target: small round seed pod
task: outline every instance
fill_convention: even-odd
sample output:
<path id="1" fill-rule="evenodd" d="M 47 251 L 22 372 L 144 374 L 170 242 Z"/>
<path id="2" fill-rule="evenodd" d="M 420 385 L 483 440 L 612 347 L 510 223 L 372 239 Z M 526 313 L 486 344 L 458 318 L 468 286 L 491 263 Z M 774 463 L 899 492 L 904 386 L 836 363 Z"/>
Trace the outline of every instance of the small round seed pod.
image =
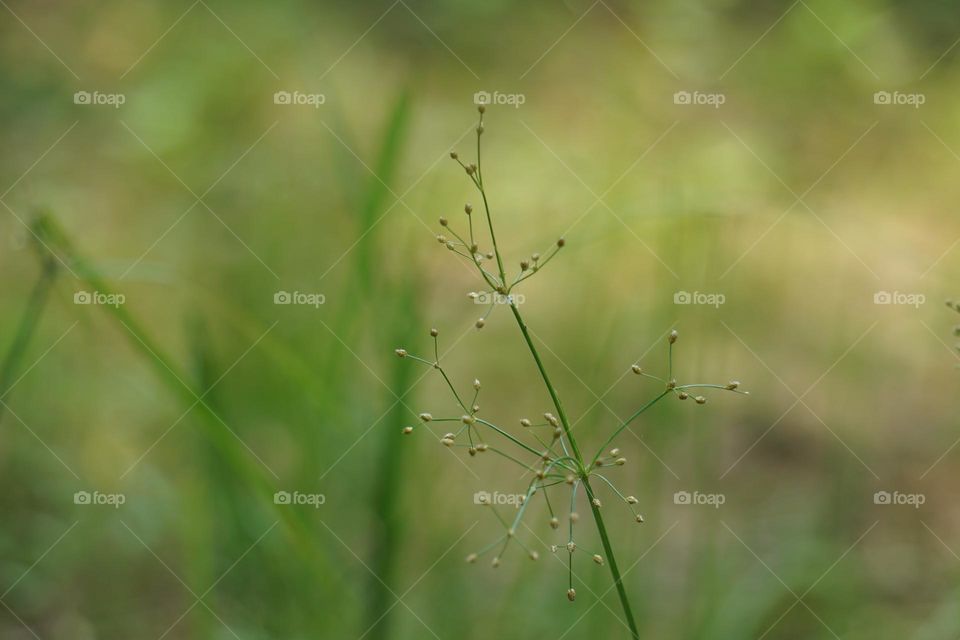
<path id="1" fill-rule="evenodd" d="M 455 434 L 448 432 L 442 437 L 444 438 L 453 440 L 454 438 L 455 440 Z"/>
<path id="2" fill-rule="evenodd" d="M 479 390 L 481 387 L 481 383 L 479 379 L 474 379 L 473 384 L 473 386 L 475 390 Z"/>
<path id="3" fill-rule="evenodd" d="M 449 241 L 445 243 L 446 248 L 451 251 L 455 250 L 455 246 L 451 241 L 450 243 Z"/>
<path id="4" fill-rule="evenodd" d="M 562 428 L 558 426 L 554 428 L 553 434 L 555 438 L 558 438 L 562 436 L 563 432 Z"/>
<path id="5" fill-rule="evenodd" d="M 707 400 L 707 398 L 703 396 L 697 396 L 696 395 L 695 400 L 696 403 L 701 405 L 706 404 Z"/>
<path id="6" fill-rule="evenodd" d="M 535 253 L 531 255 L 531 260 L 535 263 L 540 260 L 540 255 L 539 253 Z"/>
<path id="7" fill-rule="evenodd" d="M 571 588 L 567 590 L 567 597 L 570 602 L 571 602 L 575 601 L 576 597 L 576 593 L 575 589 Z"/>
<path id="8" fill-rule="evenodd" d="M 559 425 L 558 419 L 551 413 L 548 412 L 544 414 L 544 418 L 553 426 L 555 427 Z"/>
<path id="9" fill-rule="evenodd" d="M 640 375 L 643 373 L 643 369 L 639 365 L 635 364 L 633 365 L 632 365 L 631 369 L 634 374 Z"/>
<path id="10" fill-rule="evenodd" d="M 489 447 L 488 446 L 488 445 L 484 443 L 480 443 L 476 445 L 476 450 L 481 453 L 487 451 Z"/>
<path id="11" fill-rule="evenodd" d="M 636 516 L 636 522 L 639 523 L 644 523 L 644 519 L 642 515 L 638 514 Z"/>
<path id="12" fill-rule="evenodd" d="M 593 506 L 597 508 L 601 508 L 602 507 L 602 503 L 597 497 L 593 498 L 591 502 Z"/>
<path id="13" fill-rule="evenodd" d="M 576 512 L 571 512 L 569 517 L 571 522 L 574 523 L 578 522 L 579 518 L 579 514 Z"/>
<path id="14" fill-rule="evenodd" d="M 576 547 L 576 546 L 575 542 L 571 541 L 567 543 L 566 548 L 571 553 L 575 551 Z"/>
<path id="15" fill-rule="evenodd" d="M 402 434 L 407 435 L 411 434 L 413 431 L 413 427 L 411 426 L 407 426 L 402 429 Z"/>
<path id="16" fill-rule="evenodd" d="M 676 379 L 672 379 L 666 383 L 668 384 L 666 385 L 667 389 L 674 389 L 677 385 L 677 383 Z"/>
<path id="17" fill-rule="evenodd" d="M 471 408 L 473 413 L 475 414 L 475 413 L 479 412 L 480 408 L 481 407 L 477 404 L 473 404 Z"/>
<path id="18" fill-rule="evenodd" d="M 559 520 L 558 518 L 554 516 L 555 517 L 551 517 L 549 523 L 551 528 L 555 530 L 559 528 Z"/>
<path id="19" fill-rule="evenodd" d="M 461 416 L 461 423 L 468 425 L 471 425 L 475 423 L 475 419 L 473 416 L 469 415 L 465 415 Z"/>
<path id="20" fill-rule="evenodd" d="M 680 391 L 677 395 L 677 396 L 680 400 L 684 400 L 688 399 L 689 395 L 688 393 L 684 391 Z"/>
<path id="21" fill-rule="evenodd" d="M 471 163 L 466 168 L 466 173 L 469 175 L 473 175 L 476 171 L 477 168 L 476 165 Z"/>
<path id="22" fill-rule="evenodd" d="M 672 330 L 668 336 L 668 343 L 673 344 L 677 341 L 678 337 L 678 333 L 676 330 Z"/>
<path id="23" fill-rule="evenodd" d="M 453 446 L 454 442 L 454 440 L 450 438 L 442 438 L 440 442 L 445 446 L 449 447 Z"/>
<path id="24" fill-rule="evenodd" d="M 575 481 L 575 476 L 572 474 L 570 474 L 566 476 L 565 481 L 568 485 L 573 485 Z"/>
<path id="25" fill-rule="evenodd" d="M 484 257 L 489 260 L 493 260 L 495 256 L 493 252 L 486 252 L 488 253 L 484 254 Z"/>
<path id="26" fill-rule="evenodd" d="M 399 357 L 402 358 L 406 356 L 407 355 L 407 351 L 403 348 L 399 348 L 395 350 L 395 354 Z"/>
<path id="27" fill-rule="evenodd" d="M 627 461 L 627 459 L 623 457 L 621 457 L 615 460 L 615 464 L 619 466 L 623 466 Z"/>
<path id="28" fill-rule="evenodd" d="M 467 215 L 471 214 L 473 210 L 473 208 L 471 204 L 468 203 L 464 205 L 464 210 Z"/>
<path id="29" fill-rule="evenodd" d="M 478 557 L 476 553 L 470 553 L 470 554 L 466 556 L 465 561 L 468 563 L 474 563 Z"/>
<path id="30" fill-rule="evenodd" d="M 512 528 L 511 528 L 507 530 L 506 534 L 508 538 L 511 538 L 515 536 L 515 530 Z"/>
<path id="31" fill-rule="evenodd" d="M 521 426 L 526 427 L 530 427 L 532 423 L 531 422 L 530 420 L 526 418 L 522 418 L 520 421 Z"/>
<path id="32" fill-rule="evenodd" d="M 485 324 L 485 320 L 483 318 L 479 318 L 476 322 L 475 325 L 477 329 L 481 329 L 483 328 Z"/>
<path id="33" fill-rule="evenodd" d="M 441 234 L 436 235 L 436 240 L 441 244 L 445 244 L 448 242 L 447 241 L 446 237 Z"/>
<path id="34" fill-rule="evenodd" d="M 562 248 L 564 247 L 566 243 L 565 239 L 561 237 L 557 240 L 556 244 L 558 248 Z"/>
<path id="35" fill-rule="evenodd" d="M 449 155 L 451 156 L 449 157 L 455 160 L 459 158 L 458 153 L 455 151 L 451 151 Z"/>
<path id="36" fill-rule="evenodd" d="M 478 105 L 478 112 L 482 114 L 486 111 L 485 107 L 482 103 L 481 105 Z"/>
<path id="37" fill-rule="evenodd" d="M 484 127 L 481 125 L 479 125 L 476 129 L 478 135 L 482 134 L 484 131 Z M 482 109 L 482 104 L 481 107 Z"/>
<path id="38" fill-rule="evenodd" d="M 594 554 L 592 558 L 595 563 L 599 565 L 603 565 L 604 563 L 604 559 L 598 554 Z"/>
<path id="39" fill-rule="evenodd" d="M 730 390 L 734 390 L 738 388 L 740 384 L 740 382 L 735 380 L 730 380 L 726 386 L 726 389 Z"/>
<path id="40" fill-rule="evenodd" d="M 539 555 L 537 551 L 533 550 L 529 551 L 529 556 L 531 560 L 536 561 L 539 559 Z"/>
<path id="41" fill-rule="evenodd" d="M 428 422 L 432 420 L 433 418 L 431 414 L 429 413 L 420 413 L 419 416 L 420 420 L 424 422 Z"/>
<path id="42" fill-rule="evenodd" d="M 529 269 L 529 262 L 525 261 L 520 261 L 520 266 L 521 270 L 525 272 Z"/>
<path id="43" fill-rule="evenodd" d="M 475 447 L 469 447 L 468 450 L 468 454 L 472 457 L 476 455 L 477 451 Z"/>
<path id="44" fill-rule="evenodd" d="M 432 328 L 430 331 L 431 338 L 432 337 L 437 337 L 439 333 L 437 329 L 436 328 Z"/>
<path id="45" fill-rule="evenodd" d="M 618 456 L 620 452 L 619 448 L 614 448 L 610 450 L 609 454 L 614 457 Z"/>
<path id="46" fill-rule="evenodd" d="M 500 558 L 498 557 L 494 557 L 490 565 L 494 568 L 498 568 L 500 565 Z"/>
<path id="47" fill-rule="evenodd" d="M 546 476 L 546 472 L 542 469 L 538 470 L 537 469 L 536 476 L 537 478 L 543 480 Z"/>
<path id="48" fill-rule="evenodd" d="M 471 255 L 475 255 L 479 252 L 479 248 L 477 244 L 473 243 L 470 247 L 470 251 Z"/>
<path id="49" fill-rule="evenodd" d="M 625 499 L 627 503 L 633 505 L 637 504 L 638 502 L 637 498 L 633 496 L 629 496 Z"/>
<path id="50" fill-rule="evenodd" d="M 439 224 L 444 227 L 448 226 L 448 220 L 444 217 L 440 217 L 439 220 Z"/>

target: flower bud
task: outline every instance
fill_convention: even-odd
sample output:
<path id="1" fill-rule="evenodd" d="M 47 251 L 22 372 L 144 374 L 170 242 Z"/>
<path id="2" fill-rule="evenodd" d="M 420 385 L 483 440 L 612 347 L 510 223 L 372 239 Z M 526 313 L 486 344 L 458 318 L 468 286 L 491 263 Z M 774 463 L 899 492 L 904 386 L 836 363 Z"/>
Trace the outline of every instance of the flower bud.
<path id="1" fill-rule="evenodd" d="M 395 350 L 395 354 L 399 357 L 402 358 L 406 356 L 407 355 L 407 351 L 405 349 L 399 348 Z"/>
<path id="2" fill-rule="evenodd" d="M 479 390 L 481 387 L 481 383 L 478 378 L 473 381 L 473 386 L 475 390 Z"/>
<path id="3" fill-rule="evenodd" d="M 471 204 L 468 203 L 464 205 L 464 210 L 467 215 L 471 214 L 473 210 L 473 208 Z"/>
<path id="4" fill-rule="evenodd" d="M 481 104 L 479 105 L 478 106 L 478 112 L 482 114 L 485 112 L 485 105 Z"/>
<path id="5" fill-rule="evenodd" d="M 678 336 L 678 332 L 676 330 L 672 330 L 669 335 L 668 337 L 668 341 L 670 344 L 674 344 L 677 340 Z"/>
<path id="6" fill-rule="evenodd" d="M 551 517 L 549 522 L 551 528 L 556 530 L 559 526 L 559 522 L 558 518 L 554 516 L 555 517 Z"/>
<path id="7" fill-rule="evenodd" d="M 439 332 L 438 331 L 436 328 L 432 328 L 430 331 L 430 335 L 433 337 L 437 337 Z"/>
<path id="8" fill-rule="evenodd" d="M 575 589 L 571 588 L 567 590 L 567 597 L 570 602 L 571 602 L 575 601 L 576 597 L 576 593 Z"/>
<path id="9" fill-rule="evenodd" d="M 448 226 L 448 220 L 444 217 L 440 217 L 439 220 L 439 224 L 444 227 Z"/>

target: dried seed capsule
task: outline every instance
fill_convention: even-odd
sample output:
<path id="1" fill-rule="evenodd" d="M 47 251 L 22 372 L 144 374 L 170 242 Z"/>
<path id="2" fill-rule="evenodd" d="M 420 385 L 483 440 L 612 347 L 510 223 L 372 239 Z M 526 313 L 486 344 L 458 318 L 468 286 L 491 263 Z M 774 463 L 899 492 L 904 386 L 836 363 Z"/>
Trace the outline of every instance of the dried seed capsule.
<path id="1" fill-rule="evenodd" d="M 637 504 L 638 502 L 637 498 L 633 496 L 629 496 L 625 499 L 627 503 L 633 505 Z"/>
<path id="2" fill-rule="evenodd" d="M 436 328 L 432 328 L 430 331 L 430 335 L 433 337 L 437 337 L 439 332 L 438 331 Z"/>
<path id="3" fill-rule="evenodd" d="M 597 498 L 593 498 L 591 502 L 594 507 L 598 508 L 602 507 L 602 505 L 601 501 Z"/>
<path id="4" fill-rule="evenodd" d="M 668 340 L 670 344 L 674 344 L 677 341 L 678 337 L 678 333 L 676 330 L 672 330 L 668 336 Z"/>
<path id="5" fill-rule="evenodd" d="M 676 379 L 672 379 L 666 384 L 667 389 L 673 389 L 677 386 L 677 382 Z"/>
<path id="6" fill-rule="evenodd" d="M 395 350 L 395 354 L 399 357 L 403 358 L 407 355 L 407 351 L 405 349 L 399 348 Z"/>
<path id="7" fill-rule="evenodd" d="M 575 542 L 571 541 L 567 543 L 566 547 L 569 553 L 570 552 L 574 552 L 576 548 L 576 546 Z"/>
<path id="8" fill-rule="evenodd" d="M 461 422 L 467 425 L 469 425 L 474 424 L 475 420 L 476 419 L 472 416 L 468 415 L 465 415 L 461 416 Z"/>
<path id="9" fill-rule="evenodd" d="M 727 390 L 734 390 L 738 388 L 740 384 L 740 382 L 735 380 L 730 380 L 726 386 Z"/>
<path id="10" fill-rule="evenodd" d="M 478 557 L 476 553 L 470 553 L 464 560 L 468 563 L 474 563 Z"/>
<path id="11" fill-rule="evenodd" d="M 640 375 L 643 373 L 643 369 L 639 365 L 635 364 L 633 365 L 632 365 L 631 369 L 635 374 Z"/>
<path id="12" fill-rule="evenodd" d="M 454 440 L 449 438 L 442 438 L 440 442 L 444 445 L 448 447 L 450 447 L 454 444 Z"/>
<path id="13" fill-rule="evenodd" d="M 598 554 L 594 554 L 592 558 L 595 563 L 599 565 L 603 565 L 604 563 L 604 559 Z"/>
<path id="14" fill-rule="evenodd" d="M 614 448 L 609 451 L 610 455 L 616 457 L 620 452 L 619 448 Z"/>
<path id="15" fill-rule="evenodd" d="M 533 255 L 532 253 L 531 259 L 533 262 L 537 262 L 540 258 L 540 254 L 538 253 L 534 253 Z"/>
<path id="16" fill-rule="evenodd" d="M 558 248 L 560 248 L 564 247 L 566 243 L 564 237 L 563 239 L 562 237 L 557 240 L 556 244 Z"/>
<path id="17" fill-rule="evenodd" d="M 420 415 L 419 413 L 419 418 L 424 422 L 428 422 L 432 420 L 433 419 L 431 414 L 429 413 L 421 413 Z"/>
<path id="18" fill-rule="evenodd" d="M 529 554 L 530 559 L 534 561 L 538 560 L 539 559 L 539 555 L 537 551 L 533 550 L 531 550 Z"/>
<path id="19" fill-rule="evenodd" d="M 413 432 L 413 427 L 411 426 L 407 426 L 402 429 L 402 433 L 405 435 L 408 435 Z"/>
<path id="20" fill-rule="evenodd" d="M 552 529 L 558 529 L 559 525 L 559 521 L 557 517 L 553 516 L 555 517 L 551 517 L 549 522 Z"/>
<path id="21" fill-rule="evenodd" d="M 704 396 L 697 396 L 696 395 L 695 400 L 696 403 L 701 405 L 706 404 L 707 400 Z"/>
<path id="22" fill-rule="evenodd" d="M 570 516 L 570 521 L 574 523 L 578 522 L 579 518 L 579 514 L 576 512 L 571 512 L 569 518 Z"/>
<path id="23" fill-rule="evenodd" d="M 476 445 L 476 447 L 477 451 L 482 453 L 488 450 L 488 445 L 484 443 L 480 443 Z"/>
<path id="24" fill-rule="evenodd" d="M 677 395 L 677 397 L 681 400 L 685 400 L 689 397 L 688 393 L 684 391 L 680 391 Z"/>
<path id="25" fill-rule="evenodd" d="M 626 458 L 622 457 L 615 460 L 615 464 L 619 466 L 623 466 L 626 462 Z"/>
<path id="26" fill-rule="evenodd" d="M 530 427 L 532 423 L 531 422 L 530 420 L 526 418 L 522 418 L 520 421 L 521 426 L 526 427 Z"/>
<path id="27" fill-rule="evenodd" d="M 445 244 L 447 241 L 446 237 L 442 235 L 437 235 L 436 237 L 437 241 L 441 244 Z"/>
<path id="28" fill-rule="evenodd" d="M 492 567 L 497 569 L 500 565 L 500 558 L 498 557 L 494 557 L 491 563 Z"/>
<path id="29" fill-rule="evenodd" d="M 470 456 L 475 456 L 477 452 L 476 448 L 475 447 L 471 447 L 467 449 Z"/>
<path id="30" fill-rule="evenodd" d="M 478 135 L 482 134 L 484 131 L 484 129 L 482 125 L 479 125 L 476 129 Z M 480 109 L 484 108 L 483 107 L 482 104 L 479 108 Z"/>
<path id="31" fill-rule="evenodd" d="M 485 320 L 483 318 L 479 318 L 476 322 L 475 325 L 477 329 L 481 329 L 483 328 L 485 324 Z"/>
<path id="32" fill-rule="evenodd" d="M 567 596 L 568 600 L 572 602 L 575 601 L 576 596 L 576 592 L 575 589 L 571 588 L 567 590 Z"/>
<path id="33" fill-rule="evenodd" d="M 641 523 L 645 522 L 644 521 L 644 519 L 642 515 L 638 514 L 636 516 L 636 522 Z"/>
<path id="34" fill-rule="evenodd" d="M 524 270 L 524 272 L 528 270 L 530 265 L 527 261 L 521 261 L 520 263 L 520 267 L 523 272 Z"/>
<path id="35" fill-rule="evenodd" d="M 478 112 L 482 114 L 483 113 L 485 112 L 485 107 L 482 103 L 481 105 L 478 105 Z"/>
<path id="36" fill-rule="evenodd" d="M 536 474 L 537 478 L 543 480 L 546 476 L 546 474 L 544 470 L 540 469 L 541 470 L 537 470 Z"/>
<path id="37" fill-rule="evenodd" d="M 475 413 L 479 412 L 480 408 L 481 407 L 477 404 L 473 404 L 471 408 L 473 413 Z"/>
<path id="38" fill-rule="evenodd" d="M 455 151 L 451 151 L 449 155 L 450 155 L 451 158 L 456 160 L 459 157 L 457 152 Z"/>
<path id="39" fill-rule="evenodd" d="M 473 208 L 471 204 L 468 203 L 464 205 L 464 210 L 467 215 L 471 214 L 473 210 Z"/>
<path id="40" fill-rule="evenodd" d="M 444 217 L 440 217 L 439 220 L 439 224 L 442 226 L 446 227 L 448 224 L 448 220 Z"/>
<path id="41" fill-rule="evenodd" d="M 479 390 L 481 387 L 481 383 L 478 378 L 473 381 L 473 386 L 475 390 Z"/>

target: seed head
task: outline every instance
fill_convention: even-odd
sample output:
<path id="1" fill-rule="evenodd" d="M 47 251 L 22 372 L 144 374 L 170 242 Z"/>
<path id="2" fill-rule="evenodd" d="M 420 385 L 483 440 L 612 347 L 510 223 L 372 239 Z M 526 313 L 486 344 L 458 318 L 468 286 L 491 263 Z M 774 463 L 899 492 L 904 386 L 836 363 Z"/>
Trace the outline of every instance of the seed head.
<path id="1" fill-rule="evenodd" d="M 475 390 L 479 390 L 481 387 L 481 383 L 478 378 L 473 381 L 473 386 Z"/>
<path id="2" fill-rule="evenodd" d="M 544 414 L 544 418 L 553 426 L 555 427 L 559 425 L 558 419 L 551 413 L 548 412 Z"/>
<path id="3" fill-rule="evenodd" d="M 593 506 L 597 508 L 601 508 L 602 507 L 602 503 L 597 497 L 593 498 L 591 502 Z"/>
<path id="4" fill-rule="evenodd" d="M 475 419 L 473 416 L 469 415 L 464 415 L 462 416 L 461 417 L 461 422 L 467 425 L 471 425 L 475 423 Z"/>
<path id="5" fill-rule="evenodd" d="M 529 268 L 529 262 L 525 261 L 521 261 L 520 263 L 520 267 L 522 271 L 527 271 Z"/>
<path id="6" fill-rule="evenodd" d="M 575 476 L 572 474 L 570 474 L 566 476 L 565 481 L 568 485 L 573 485 L 575 481 Z"/>
<path id="7" fill-rule="evenodd" d="M 668 337 L 668 341 L 670 344 L 674 344 L 677 340 L 678 336 L 678 332 L 676 330 L 672 330 L 669 335 Z"/>
<path id="8" fill-rule="evenodd" d="M 562 248 L 566 245 L 565 239 L 561 237 L 557 240 L 556 244 L 558 248 Z"/>
<path id="9" fill-rule="evenodd" d="M 442 438 L 440 442 L 445 446 L 450 447 L 454 444 L 454 440 L 452 438 L 448 438 L 444 437 L 446 438 Z"/>
<path id="10" fill-rule="evenodd" d="M 447 240 L 445 236 L 441 235 L 437 235 L 436 237 L 437 241 L 441 244 L 446 244 Z"/>
<path id="11" fill-rule="evenodd" d="M 667 389 L 673 389 L 677 386 L 677 382 L 676 379 L 671 379 L 671 380 L 667 382 Z"/>
<path id="12" fill-rule="evenodd" d="M 604 559 L 599 554 L 595 554 L 592 558 L 595 563 L 599 565 L 603 565 L 604 563 Z"/>
<path id="13" fill-rule="evenodd" d="M 615 460 L 615 464 L 619 466 L 623 466 L 626 462 L 626 458 L 622 457 L 619 458 Z"/>
<path id="14" fill-rule="evenodd" d="M 478 105 L 478 112 L 482 114 L 485 112 L 485 105 L 481 104 L 482 105 Z"/>
<path id="15" fill-rule="evenodd" d="M 441 216 L 439 219 L 439 224 L 444 227 L 448 226 L 448 220 L 444 217 Z"/>
<path id="16" fill-rule="evenodd" d="M 640 375 L 643 373 L 643 369 L 639 365 L 635 364 L 630 367 L 634 374 Z"/>
<path id="17" fill-rule="evenodd" d="M 439 333 L 437 329 L 436 328 L 432 328 L 430 331 L 430 335 L 433 337 L 437 337 Z"/>
<path id="18" fill-rule="evenodd" d="M 395 350 L 395 354 L 399 357 L 402 358 L 406 356 L 407 355 L 407 351 L 403 348 L 399 348 Z"/>
<path id="19" fill-rule="evenodd" d="M 429 413 L 421 413 L 420 415 L 419 413 L 419 418 L 424 422 L 428 422 L 432 420 L 433 418 L 431 414 Z"/>
<path id="20" fill-rule="evenodd" d="M 701 405 L 706 404 L 707 400 L 706 397 L 702 396 L 697 396 L 696 395 L 695 400 L 696 403 Z"/>
<path id="21" fill-rule="evenodd" d="M 472 164 L 470 164 L 466 166 L 465 170 L 468 175 L 472 175 L 475 173 L 476 169 L 476 165 Z"/>
<path id="22" fill-rule="evenodd" d="M 455 151 L 451 151 L 449 155 L 450 155 L 451 158 L 455 160 L 459 157 L 457 152 Z"/>
<path id="23" fill-rule="evenodd" d="M 561 437 L 563 433 L 562 428 L 558 426 L 554 428 L 553 434 L 555 439 Z"/>
<path id="24" fill-rule="evenodd" d="M 614 457 L 618 455 L 620 452 L 619 448 L 614 448 L 610 450 L 609 454 Z"/>
<path id="25" fill-rule="evenodd" d="M 689 397 L 688 393 L 684 391 L 680 391 L 677 395 L 677 397 L 681 400 L 685 400 Z"/>
<path id="26" fill-rule="evenodd" d="M 471 214 L 473 210 L 473 208 L 471 204 L 468 203 L 464 205 L 464 210 L 467 215 Z"/>
<path id="27" fill-rule="evenodd" d="M 552 529 L 558 529 L 559 525 L 559 520 L 558 518 L 554 516 L 555 517 L 551 517 L 549 522 Z"/>
<path id="28" fill-rule="evenodd" d="M 539 261 L 540 257 L 540 254 L 538 253 L 534 253 L 533 255 L 532 253 L 531 259 L 534 263 L 535 262 Z"/>
<path id="29" fill-rule="evenodd" d="M 485 324 L 485 320 L 483 318 L 479 318 L 476 322 L 475 325 L 477 329 L 481 329 L 483 328 Z"/>
<path id="30" fill-rule="evenodd" d="M 570 552 L 574 552 L 576 548 L 576 546 L 575 542 L 571 541 L 567 543 L 566 547 L 569 553 Z"/>
<path id="31" fill-rule="evenodd" d="M 471 446 L 471 447 L 468 448 L 468 453 L 471 457 L 475 456 L 477 452 L 476 448 Z"/>
<path id="32" fill-rule="evenodd" d="M 522 418 L 520 421 L 521 426 L 526 427 L 530 427 L 532 423 L 531 422 L 530 420 L 526 418 Z"/>
<path id="33" fill-rule="evenodd" d="M 482 134 L 484 131 L 484 127 L 481 125 L 479 125 L 476 129 L 478 135 Z"/>
<path id="34" fill-rule="evenodd" d="M 470 554 L 466 556 L 465 561 L 468 563 L 474 563 L 478 557 L 476 553 L 470 553 Z"/>
<path id="35" fill-rule="evenodd" d="M 498 557 L 494 557 L 491 564 L 493 568 L 498 568 L 500 565 L 500 558 Z"/>
<path id="36" fill-rule="evenodd" d="M 402 429 L 402 433 L 405 435 L 410 435 L 413 431 L 413 427 L 411 426 L 407 426 Z"/>
<path id="37" fill-rule="evenodd" d="M 445 243 L 445 245 L 448 250 L 452 251 L 455 249 L 455 245 L 451 242 L 449 242 L 449 241 Z"/>
<path id="38" fill-rule="evenodd" d="M 638 514 L 636 516 L 636 522 L 639 523 L 643 523 L 644 521 L 644 519 L 642 515 Z"/>
<path id="39" fill-rule="evenodd" d="M 539 559 L 539 555 L 537 551 L 533 550 L 531 550 L 529 554 L 530 559 L 534 561 L 538 560 Z"/>
<path id="40" fill-rule="evenodd" d="M 538 479 L 544 479 L 546 475 L 546 472 L 542 469 L 538 470 L 537 469 L 536 475 Z"/>
<path id="41" fill-rule="evenodd" d="M 571 522 L 574 523 L 578 522 L 579 518 L 579 514 L 576 512 L 571 512 L 569 517 Z"/>
<path id="42" fill-rule="evenodd" d="M 740 382 L 735 380 L 730 380 L 726 386 L 727 390 L 734 390 L 738 388 L 740 384 Z"/>
<path id="43" fill-rule="evenodd" d="M 570 602 L 571 602 L 575 601 L 576 597 L 576 593 L 575 589 L 571 588 L 567 590 L 567 597 Z"/>
<path id="44" fill-rule="evenodd" d="M 476 445 L 476 450 L 481 453 L 484 452 L 488 450 L 488 445 L 484 443 L 480 443 Z"/>
<path id="45" fill-rule="evenodd" d="M 633 496 L 629 496 L 625 499 L 627 503 L 633 505 L 637 504 L 638 502 L 637 498 Z"/>

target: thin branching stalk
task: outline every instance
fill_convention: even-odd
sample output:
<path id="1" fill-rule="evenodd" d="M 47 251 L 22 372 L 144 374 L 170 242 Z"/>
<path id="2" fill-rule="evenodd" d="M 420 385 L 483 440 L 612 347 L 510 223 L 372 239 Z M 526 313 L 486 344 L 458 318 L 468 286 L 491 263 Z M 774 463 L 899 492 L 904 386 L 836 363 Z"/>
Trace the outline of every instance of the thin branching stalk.
<path id="1" fill-rule="evenodd" d="M 517 513 L 510 523 L 504 520 L 491 502 L 487 503 L 505 530 L 505 536 L 466 558 L 473 563 L 478 557 L 499 547 L 491 566 L 497 567 L 516 534 L 533 496 L 543 492 L 552 528 L 557 530 L 560 524 L 548 492 L 570 486 L 566 548 L 568 555 L 568 599 L 574 601 L 577 595 L 573 585 L 573 563 L 576 552 L 581 549 L 575 539 L 576 503 L 579 486 L 583 486 L 603 549 L 603 555 L 592 554 L 594 564 L 608 564 L 632 638 L 638 640 L 640 635 L 601 509 L 603 503 L 590 480 L 595 476 L 612 490 L 617 499 L 627 505 L 638 524 L 645 520 L 634 508 L 639 500 L 620 491 L 615 484 L 597 470 L 622 466 L 627 462 L 617 448 L 606 450 L 631 423 L 669 394 L 686 401 L 694 389 L 717 389 L 739 393 L 737 380 L 722 384 L 678 384 L 674 377 L 673 348 L 677 338 L 676 330 L 669 333 L 667 380 L 647 373 L 636 363 L 631 368 L 635 374 L 659 381 L 666 388 L 620 423 L 591 458 L 585 458 L 556 386 L 552 381 L 513 293 L 515 288 L 537 273 L 559 253 L 566 243 L 563 238 L 558 239 L 544 257 L 536 253 L 521 261 L 519 274 L 508 283 L 503 256 L 499 249 L 480 160 L 484 109 L 481 105 L 477 134 L 477 164 L 465 164 L 454 151 L 450 155 L 464 170 L 480 195 L 492 250 L 483 252 L 474 233 L 473 208 L 469 203 L 464 208 L 469 229 L 469 243 L 451 226 L 449 220 L 441 216 L 440 224 L 456 241 L 450 240 L 442 233 L 436 239 L 452 252 L 472 262 L 489 290 L 469 294 L 478 303 L 490 295 L 489 309 L 474 324 L 481 330 L 499 302 L 509 308 L 550 398 L 553 412 L 544 413 L 545 422 L 536 424 L 524 417 L 519 423 L 535 442 L 529 443 L 488 420 L 478 417 L 480 407 L 476 403 L 481 389 L 480 380 L 475 380 L 472 403 L 465 403 L 454 382 L 440 362 L 437 329 L 430 330 L 435 344 L 433 360 L 411 354 L 401 347 L 395 354 L 437 369 L 464 415 L 434 417 L 429 413 L 419 414 L 424 424 L 458 423 L 462 426 L 437 438 L 442 445 L 459 449 L 466 448 L 471 457 L 491 450 L 535 475 L 519 499 Z M 486 443 L 485 435 L 494 435 L 519 448 L 519 456 L 534 455 L 537 461 L 530 463 Z M 483 261 L 496 261 L 496 274 L 483 267 Z M 553 436 L 548 442 L 536 432 L 546 427 Z M 534 561 L 539 555 L 517 540 Z M 693 398 L 696 405 L 706 404 L 706 398 L 699 395 Z M 460 444 L 456 441 L 465 431 L 469 444 Z M 403 428 L 403 434 L 413 433 L 414 427 Z"/>

